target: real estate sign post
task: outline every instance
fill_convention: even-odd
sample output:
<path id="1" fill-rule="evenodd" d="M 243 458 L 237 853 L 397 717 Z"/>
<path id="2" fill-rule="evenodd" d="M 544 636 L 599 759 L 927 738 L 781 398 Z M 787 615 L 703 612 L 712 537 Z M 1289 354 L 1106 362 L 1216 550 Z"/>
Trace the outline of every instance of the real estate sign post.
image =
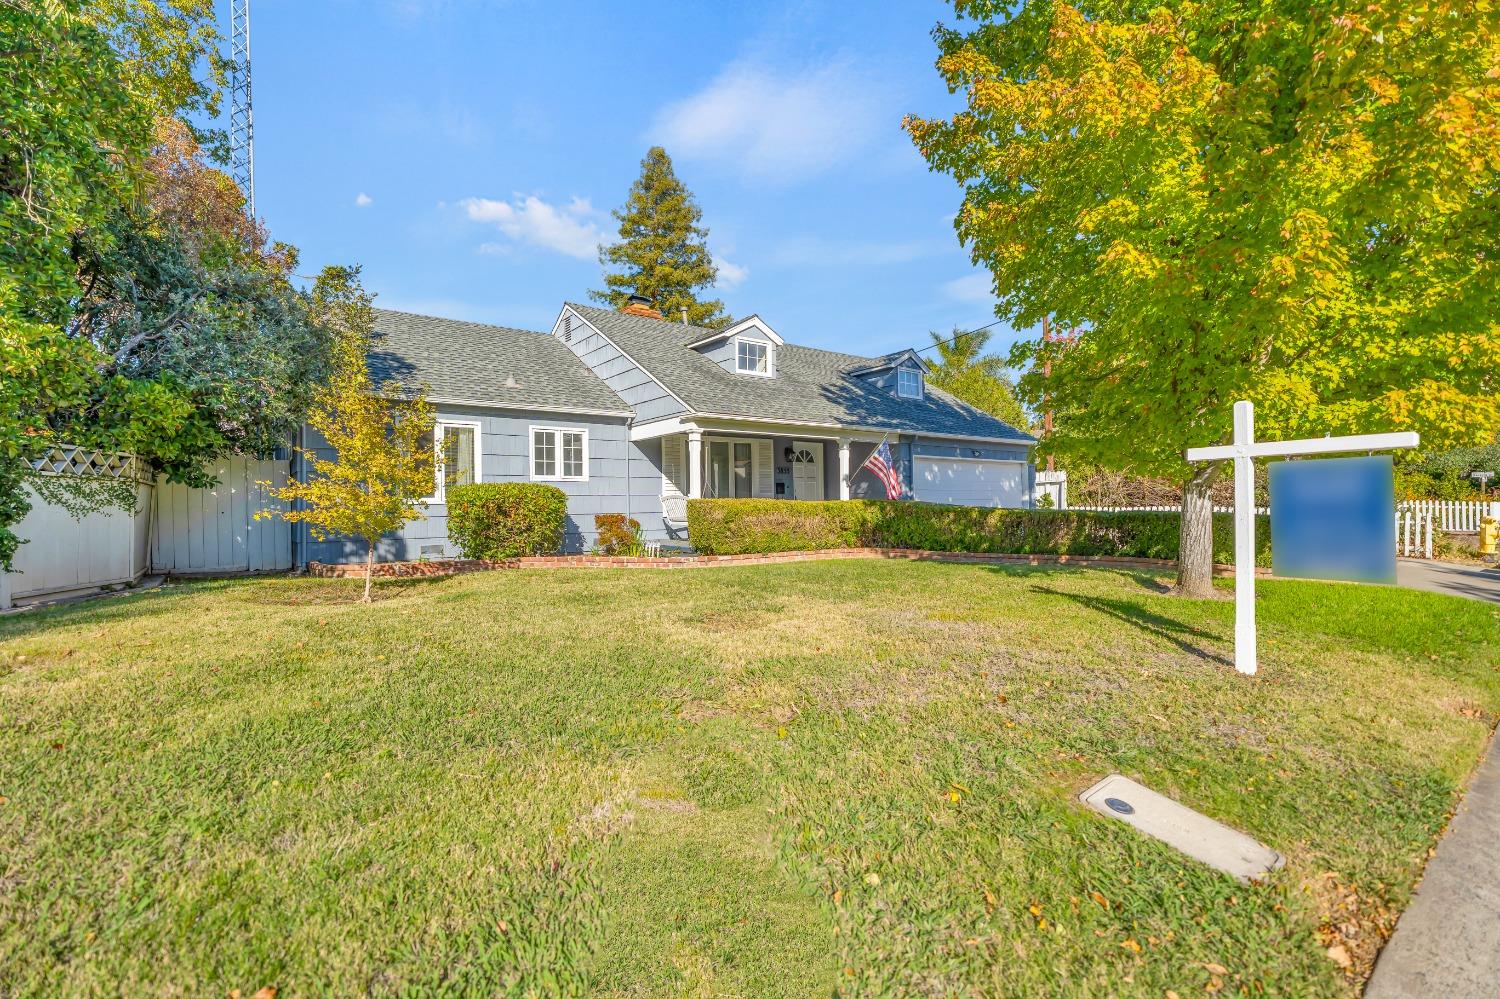
<path id="1" fill-rule="evenodd" d="M 1193 462 L 1233 459 L 1234 465 L 1235 570 L 1236 574 L 1235 669 L 1243 674 L 1254 675 L 1257 667 L 1254 589 L 1255 555 L 1254 459 L 1259 458 L 1283 457 L 1385 450 L 1419 446 L 1419 436 L 1412 432 L 1359 435 L 1257 443 L 1254 439 L 1252 402 L 1242 400 L 1234 404 L 1233 444 L 1186 449 L 1186 461 Z M 1383 544 L 1393 544 L 1389 529 L 1393 521 L 1387 518 Z"/>

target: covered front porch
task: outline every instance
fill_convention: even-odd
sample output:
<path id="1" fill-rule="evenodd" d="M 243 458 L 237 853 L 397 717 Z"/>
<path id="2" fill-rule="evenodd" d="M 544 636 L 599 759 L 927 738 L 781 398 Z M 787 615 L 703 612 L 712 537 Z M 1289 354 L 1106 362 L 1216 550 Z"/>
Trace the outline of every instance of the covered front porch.
<path id="1" fill-rule="evenodd" d="M 882 486 L 870 472 L 858 469 L 880 441 L 826 433 L 768 432 L 730 428 L 697 428 L 661 437 L 663 496 L 679 495 L 684 498 L 766 498 L 820 501 L 885 495 Z M 893 453 L 900 444 L 893 440 Z"/>
<path id="2" fill-rule="evenodd" d="M 881 481 L 861 466 L 883 438 L 879 434 L 843 432 L 839 428 L 746 421 L 669 420 L 634 429 L 631 434 L 645 452 L 658 459 L 661 506 L 669 537 L 680 536 L 686 524 L 686 501 L 699 498 L 741 498 L 825 500 L 885 497 Z M 893 455 L 900 461 L 906 447 L 894 433 L 889 438 Z"/>

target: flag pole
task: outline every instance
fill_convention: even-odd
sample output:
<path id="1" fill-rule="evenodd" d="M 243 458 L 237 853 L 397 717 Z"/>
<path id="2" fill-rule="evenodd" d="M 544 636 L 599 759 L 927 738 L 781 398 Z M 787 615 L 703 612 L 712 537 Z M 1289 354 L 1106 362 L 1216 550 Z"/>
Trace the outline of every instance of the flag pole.
<path id="1" fill-rule="evenodd" d="M 879 451 L 880 447 L 886 444 L 889 438 L 889 431 L 882 438 L 881 442 L 874 447 L 867 456 L 865 460 L 859 466 L 849 473 L 850 480 L 867 466 L 869 463 Z"/>

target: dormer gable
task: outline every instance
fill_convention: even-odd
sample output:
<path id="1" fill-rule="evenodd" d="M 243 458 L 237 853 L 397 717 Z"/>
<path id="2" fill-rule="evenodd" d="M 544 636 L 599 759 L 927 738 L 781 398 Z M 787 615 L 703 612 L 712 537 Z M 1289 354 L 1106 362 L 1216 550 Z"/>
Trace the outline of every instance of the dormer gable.
<path id="1" fill-rule="evenodd" d="M 786 342 L 772 327 L 757 315 L 752 315 L 727 327 L 689 342 L 686 346 L 701 353 L 731 373 L 752 377 L 776 377 L 777 351 Z"/>
<path id="2" fill-rule="evenodd" d="M 931 369 L 916 351 L 908 348 L 884 356 L 849 370 L 850 375 L 860 378 L 875 387 L 886 390 L 903 399 L 920 400 L 926 396 L 925 378 Z"/>

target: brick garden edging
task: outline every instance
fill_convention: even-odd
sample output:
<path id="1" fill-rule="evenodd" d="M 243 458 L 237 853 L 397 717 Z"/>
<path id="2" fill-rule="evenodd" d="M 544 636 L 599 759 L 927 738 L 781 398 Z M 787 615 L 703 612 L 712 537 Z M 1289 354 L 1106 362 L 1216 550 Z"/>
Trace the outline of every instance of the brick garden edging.
<path id="1" fill-rule="evenodd" d="M 597 555 L 566 555 L 526 557 L 501 561 L 454 559 L 374 563 L 376 577 L 425 577 L 507 569 L 617 568 L 652 569 L 686 569 L 812 561 L 859 559 L 890 559 L 971 564 L 1046 565 L 1087 566 L 1153 569 L 1172 569 L 1177 564 L 1173 560 L 1126 557 L 1022 554 L 962 553 L 864 547 L 801 552 L 731 555 L 698 555 L 674 557 L 616 557 Z M 364 563 L 308 563 L 308 572 L 311 576 L 364 578 Z M 1233 575 L 1233 566 L 1215 565 L 1216 575 Z M 1258 569 L 1257 574 L 1268 574 L 1270 570 Z"/>

